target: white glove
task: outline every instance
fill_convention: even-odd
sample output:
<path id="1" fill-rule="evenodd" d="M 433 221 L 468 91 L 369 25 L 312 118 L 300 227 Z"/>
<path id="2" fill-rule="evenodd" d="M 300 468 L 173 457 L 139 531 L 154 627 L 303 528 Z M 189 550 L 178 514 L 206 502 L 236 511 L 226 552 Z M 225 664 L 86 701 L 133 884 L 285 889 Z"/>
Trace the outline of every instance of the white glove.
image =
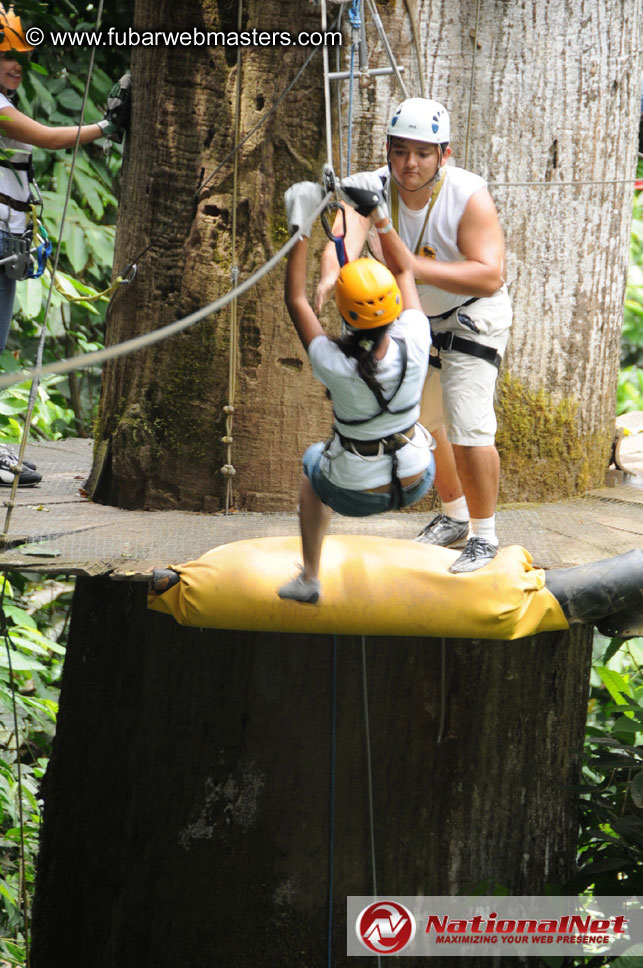
<path id="1" fill-rule="evenodd" d="M 360 172 L 345 178 L 339 183 L 338 194 L 361 215 L 370 217 L 373 222 L 377 222 L 389 216 L 388 209 L 384 195 L 382 182 L 379 176 L 372 172 Z"/>
<path id="2" fill-rule="evenodd" d="M 284 197 L 289 234 L 292 235 L 298 232 L 305 237 L 309 237 L 311 231 L 314 211 L 318 206 L 324 196 L 321 185 L 308 181 L 293 184 L 285 193 Z"/>

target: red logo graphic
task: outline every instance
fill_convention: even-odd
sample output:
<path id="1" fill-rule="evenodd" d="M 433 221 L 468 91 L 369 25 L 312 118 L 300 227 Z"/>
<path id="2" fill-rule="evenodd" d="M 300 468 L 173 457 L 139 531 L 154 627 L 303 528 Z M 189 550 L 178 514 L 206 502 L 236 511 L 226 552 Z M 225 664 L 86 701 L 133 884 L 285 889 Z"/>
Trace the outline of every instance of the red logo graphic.
<path id="1" fill-rule="evenodd" d="M 361 912 L 356 921 L 356 933 L 359 940 L 368 950 L 381 954 L 392 954 L 400 951 L 413 940 L 416 930 L 416 924 L 413 914 L 405 907 L 399 903 L 391 901 L 378 901 L 368 906 Z"/>

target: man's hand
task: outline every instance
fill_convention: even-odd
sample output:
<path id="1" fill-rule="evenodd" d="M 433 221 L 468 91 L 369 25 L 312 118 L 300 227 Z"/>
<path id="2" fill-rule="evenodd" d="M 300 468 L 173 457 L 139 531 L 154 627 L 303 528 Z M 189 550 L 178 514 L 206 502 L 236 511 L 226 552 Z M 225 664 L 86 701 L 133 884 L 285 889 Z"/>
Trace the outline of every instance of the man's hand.
<path id="1" fill-rule="evenodd" d="M 312 228 L 313 214 L 324 196 L 323 188 L 318 184 L 306 181 L 294 184 L 285 192 L 284 197 L 289 235 L 297 233 L 308 238 Z"/>
<path id="2" fill-rule="evenodd" d="M 345 178 L 339 183 L 338 194 L 361 215 L 368 217 L 375 223 L 387 218 L 389 214 L 380 177 L 376 174 L 371 172 L 360 172 Z"/>
<path id="3" fill-rule="evenodd" d="M 333 292 L 339 273 L 338 271 L 333 274 L 329 274 L 321 278 L 318 284 L 315 295 L 314 304 L 314 309 L 317 314 L 320 314 L 327 299 Z"/>
<path id="4" fill-rule="evenodd" d="M 131 79 L 130 74 L 126 72 L 113 87 L 108 95 L 105 114 L 100 126 L 105 136 L 118 143 L 122 142 L 124 131 L 129 127 L 130 117 L 131 87 Z"/>

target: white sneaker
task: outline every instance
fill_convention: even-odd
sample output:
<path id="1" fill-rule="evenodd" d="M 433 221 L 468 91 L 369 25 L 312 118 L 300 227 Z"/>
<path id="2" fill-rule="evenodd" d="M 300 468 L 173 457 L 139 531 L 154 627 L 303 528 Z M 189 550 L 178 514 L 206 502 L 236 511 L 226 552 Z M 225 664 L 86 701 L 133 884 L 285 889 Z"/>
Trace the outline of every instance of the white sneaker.
<path id="1" fill-rule="evenodd" d="M 303 575 L 303 569 L 301 569 L 300 574 L 279 588 L 277 593 L 280 598 L 284 599 L 293 600 L 308 604 L 314 604 L 318 602 L 321 592 L 321 587 L 319 579 L 305 579 Z"/>

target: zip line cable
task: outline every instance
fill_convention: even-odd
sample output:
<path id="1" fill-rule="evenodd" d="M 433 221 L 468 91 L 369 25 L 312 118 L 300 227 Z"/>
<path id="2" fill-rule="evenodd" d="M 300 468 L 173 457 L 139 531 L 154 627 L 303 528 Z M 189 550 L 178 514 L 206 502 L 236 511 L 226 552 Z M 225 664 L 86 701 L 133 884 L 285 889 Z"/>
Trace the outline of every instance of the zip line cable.
<path id="1" fill-rule="evenodd" d="M 81 130 L 94 66 L 95 48 L 92 46 L 89 66 L 80 111 L 79 123 L 73 150 L 70 172 L 60 223 L 58 237 L 44 313 L 37 349 L 36 362 L 20 442 L 17 462 L 14 466 L 14 476 L 9 497 L 5 504 L 7 509 L 2 537 L 8 533 L 24 456 L 40 381 L 39 369 L 41 369 L 44 346 L 47 333 L 47 323 L 62 244 L 63 233 L 72 186 L 74 171 L 80 142 Z M 97 13 L 96 30 L 98 31 L 102 18 L 103 0 L 100 0 Z"/>
<path id="2" fill-rule="evenodd" d="M 179 210 L 179 212 L 198 201 L 201 193 L 211 181 L 237 153 L 243 146 L 270 118 L 292 90 L 308 67 L 313 59 L 319 51 L 319 47 L 315 47 L 308 56 L 291 81 L 265 114 L 224 157 L 217 167 L 207 176 L 194 193 Z M 148 251 L 159 242 L 167 237 L 167 231 L 163 231 L 151 239 L 126 265 L 119 276 L 126 277 Z M 334 23 L 333 28 L 337 27 L 339 16 Z"/>
<path id="3" fill-rule="evenodd" d="M 174 322 L 158 329 L 103 349 L 84 354 L 17 373 L 0 375 L 0 389 L 20 383 L 31 376 L 40 376 L 52 373 L 60 374 L 75 371 L 132 353 L 161 341 L 188 328 L 226 306 L 233 299 L 249 290 L 277 265 L 281 258 L 287 254 L 296 244 L 299 234 L 295 233 L 269 260 L 242 283 L 213 302 Z M 317 218 L 325 209 L 332 196 L 332 192 L 327 192 L 303 228 L 309 229 Z"/>

